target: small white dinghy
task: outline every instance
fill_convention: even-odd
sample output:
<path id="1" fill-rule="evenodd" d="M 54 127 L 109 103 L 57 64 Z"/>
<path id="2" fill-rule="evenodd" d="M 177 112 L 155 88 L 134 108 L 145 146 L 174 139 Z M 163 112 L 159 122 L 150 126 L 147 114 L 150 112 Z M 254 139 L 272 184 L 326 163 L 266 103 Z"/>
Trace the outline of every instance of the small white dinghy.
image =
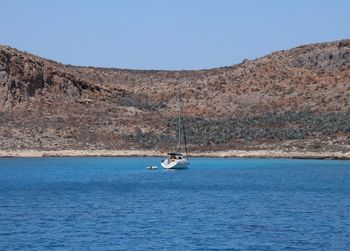
<path id="1" fill-rule="evenodd" d="M 147 165 L 146 170 L 157 170 L 158 168 L 158 166 L 148 166 Z"/>

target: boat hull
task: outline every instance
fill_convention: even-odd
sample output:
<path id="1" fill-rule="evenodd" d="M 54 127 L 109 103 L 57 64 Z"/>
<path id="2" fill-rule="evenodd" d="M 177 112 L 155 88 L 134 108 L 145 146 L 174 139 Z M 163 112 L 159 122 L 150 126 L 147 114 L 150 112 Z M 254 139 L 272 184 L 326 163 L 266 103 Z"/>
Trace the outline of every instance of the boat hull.
<path id="1" fill-rule="evenodd" d="M 187 160 L 181 159 L 183 160 L 176 160 L 169 162 L 166 160 L 161 163 L 162 167 L 166 169 L 184 169 L 188 168 L 189 162 Z"/>

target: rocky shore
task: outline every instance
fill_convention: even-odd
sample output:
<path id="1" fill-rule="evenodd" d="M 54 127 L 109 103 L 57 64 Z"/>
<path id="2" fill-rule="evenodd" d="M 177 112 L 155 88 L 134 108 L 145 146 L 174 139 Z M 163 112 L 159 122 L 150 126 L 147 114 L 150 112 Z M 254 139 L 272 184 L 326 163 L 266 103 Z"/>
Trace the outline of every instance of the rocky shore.
<path id="1" fill-rule="evenodd" d="M 295 151 L 289 152 L 278 150 L 231 150 L 227 151 L 211 151 L 193 152 L 188 155 L 191 157 L 209 157 L 232 158 L 282 158 L 305 159 L 337 159 L 350 160 L 350 151 L 346 152 L 338 151 L 340 152 L 315 152 Z M 50 151 L 40 151 L 31 150 L 27 151 L 0 151 L 0 157 L 164 157 L 167 153 L 159 151 L 139 150 L 72 150 Z"/>

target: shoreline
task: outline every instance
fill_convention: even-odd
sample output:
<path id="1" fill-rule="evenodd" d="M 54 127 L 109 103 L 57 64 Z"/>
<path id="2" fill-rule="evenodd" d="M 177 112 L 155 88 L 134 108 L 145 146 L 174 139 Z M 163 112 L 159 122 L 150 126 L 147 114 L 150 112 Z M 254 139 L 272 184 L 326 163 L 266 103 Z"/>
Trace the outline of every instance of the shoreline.
<path id="1" fill-rule="evenodd" d="M 350 160 L 350 152 L 330 152 L 326 151 L 322 152 L 316 152 L 296 151 L 290 152 L 279 150 L 228 150 L 226 151 L 212 151 L 190 152 L 189 157 L 236 158 L 279 158 L 302 159 L 335 159 Z M 11 151 L 9 150 L 0 150 L 0 158 L 5 158 L 18 157 L 22 158 L 29 157 L 162 157 L 166 156 L 166 152 L 145 150 L 56 150 L 48 151 L 26 150 Z"/>

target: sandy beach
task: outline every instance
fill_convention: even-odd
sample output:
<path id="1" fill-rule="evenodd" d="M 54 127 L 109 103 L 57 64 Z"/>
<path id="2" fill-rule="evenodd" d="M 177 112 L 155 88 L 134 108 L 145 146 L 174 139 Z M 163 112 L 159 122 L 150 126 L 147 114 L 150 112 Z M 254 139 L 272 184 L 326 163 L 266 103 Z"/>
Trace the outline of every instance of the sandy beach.
<path id="1" fill-rule="evenodd" d="M 316 152 L 296 151 L 290 152 L 278 150 L 229 150 L 227 151 L 211 151 L 191 152 L 188 156 L 197 157 L 220 157 L 224 158 L 228 157 L 249 158 L 288 158 L 311 159 L 350 159 L 350 152 Z M 67 150 L 47 151 L 25 150 L 12 151 L 4 150 L 0 150 L 0 157 L 76 157 L 80 156 L 85 157 L 126 157 L 136 156 L 143 157 L 157 156 L 162 157 L 167 153 L 159 151 L 137 150 Z"/>

